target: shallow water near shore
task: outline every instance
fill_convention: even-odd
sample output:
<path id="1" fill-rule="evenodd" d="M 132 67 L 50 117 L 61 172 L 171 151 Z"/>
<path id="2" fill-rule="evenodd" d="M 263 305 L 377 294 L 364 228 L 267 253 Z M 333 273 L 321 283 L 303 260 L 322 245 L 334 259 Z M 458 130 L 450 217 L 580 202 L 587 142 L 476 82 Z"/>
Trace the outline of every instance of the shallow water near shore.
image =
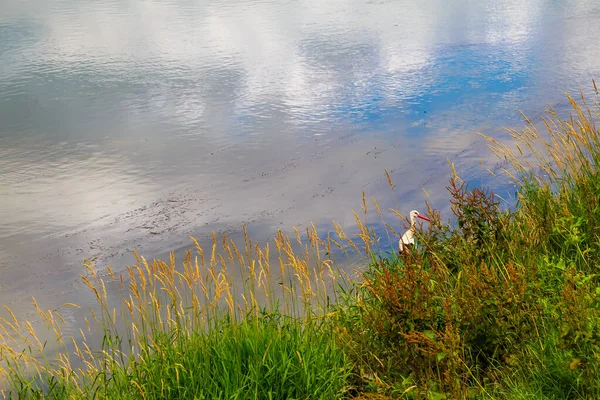
<path id="1" fill-rule="evenodd" d="M 485 170 L 502 167 L 476 132 L 504 138 L 502 126 L 522 126 L 518 108 L 532 118 L 544 111 L 547 102 L 561 108 L 566 90 L 575 94 L 580 86 L 588 88 L 600 69 L 597 62 L 600 8 L 593 0 L 562 3 L 543 1 L 481 3 L 472 1 L 447 2 L 375 1 L 296 2 L 282 1 L 64 1 L 53 2 L 7 0 L 0 17 L 0 304 L 9 305 L 18 316 L 33 317 L 30 299 L 34 295 L 43 310 L 69 301 L 86 305 L 94 302 L 77 281 L 85 257 L 118 269 L 133 261 L 133 248 L 149 258 L 176 250 L 179 258 L 191 245 L 188 235 L 207 243 L 212 231 L 229 232 L 237 241 L 244 223 L 255 240 L 265 241 L 279 230 L 313 223 L 326 234 L 334 219 L 345 227 L 354 225 L 353 210 L 359 210 L 362 190 L 386 207 L 398 207 L 405 215 L 413 208 L 424 209 L 425 199 L 448 215 L 445 186 L 450 175 L 448 160 L 455 162 L 460 175 L 474 183 L 494 183 L 504 197 L 511 196 L 506 180 L 492 180 Z M 388 190 L 385 168 L 397 185 L 395 196 Z M 73 316 L 72 329 L 84 322 Z"/>

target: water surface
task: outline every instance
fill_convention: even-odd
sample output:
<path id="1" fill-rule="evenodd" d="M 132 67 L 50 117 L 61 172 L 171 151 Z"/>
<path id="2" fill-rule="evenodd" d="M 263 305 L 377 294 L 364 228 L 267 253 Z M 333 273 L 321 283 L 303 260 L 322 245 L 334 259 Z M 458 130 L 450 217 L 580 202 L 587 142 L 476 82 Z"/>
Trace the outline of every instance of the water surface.
<path id="1" fill-rule="evenodd" d="M 352 210 L 359 209 L 362 190 L 377 197 L 383 206 L 399 206 L 402 213 L 424 208 L 425 188 L 434 207 L 448 210 L 444 186 L 449 175 L 448 158 L 474 183 L 490 181 L 478 166 L 499 167 L 476 132 L 502 137 L 502 126 L 520 126 L 519 109 L 534 117 L 546 109 L 546 102 L 561 107 L 564 92 L 587 88 L 600 69 L 600 4 L 594 1 L 414 1 L 302 0 L 229 1 L 4 0 L 0 18 L 0 300 L 21 315 L 29 315 L 28 300 L 34 295 L 42 308 L 53 308 L 67 301 L 88 302 L 76 281 L 84 256 L 118 268 L 131 260 L 130 250 L 137 249 L 150 257 L 189 245 L 188 235 L 206 237 L 212 230 L 238 232 L 244 222 L 261 241 L 277 231 L 313 222 L 327 230 L 332 218 L 349 227 L 355 222 Z M 389 170 L 397 186 L 395 197 L 388 189 L 383 169 Z"/>

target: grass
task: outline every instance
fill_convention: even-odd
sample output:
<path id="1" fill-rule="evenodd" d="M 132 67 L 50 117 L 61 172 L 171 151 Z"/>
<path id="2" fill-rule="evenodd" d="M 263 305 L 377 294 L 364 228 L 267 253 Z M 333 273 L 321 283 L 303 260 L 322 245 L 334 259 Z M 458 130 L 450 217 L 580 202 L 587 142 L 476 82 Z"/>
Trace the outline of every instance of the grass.
<path id="1" fill-rule="evenodd" d="M 116 369 L 118 374 L 113 375 L 111 383 L 98 388 L 101 398 L 137 398 L 142 395 L 146 398 L 246 399 L 331 399 L 339 397 L 349 371 L 344 355 L 330 335 L 325 335 L 324 331 L 312 326 L 301 326 L 295 323 L 283 323 L 269 319 L 260 319 L 235 325 L 227 324 L 207 335 L 196 334 L 181 336 L 162 334 L 155 337 L 152 347 L 154 353 L 144 354 L 125 374 L 123 369 Z"/>
<path id="2" fill-rule="evenodd" d="M 599 104 L 582 96 L 578 102 L 569 96 L 573 113 L 565 120 L 550 108 L 541 122 L 541 132 L 526 117 L 527 128 L 509 131 L 512 140 L 504 145 L 489 137 L 491 151 L 511 166 L 505 170 L 518 187 L 517 203 L 509 208 L 489 188 L 471 188 L 453 171 L 447 186 L 454 218 L 443 222 L 438 211 L 427 207 L 431 223 L 417 232 L 418 246 L 408 254 L 381 253 L 379 244 L 399 236 L 386 221 L 388 215 L 401 216 L 400 209 L 381 210 L 375 199 L 367 200 L 363 194 L 362 215 L 356 214 L 356 234 L 350 238 L 335 222 L 335 233 L 322 238 L 313 226 L 292 239 L 279 232 L 272 242 L 260 245 L 246 236 L 242 249 L 226 237 L 213 237 L 212 249 L 205 250 L 196 243 L 183 262 L 138 259 L 138 263 L 119 274 L 108 268 L 104 278 L 90 262 L 81 278 L 97 298 L 97 307 L 90 310 L 85 329 L 71 339 L 62 334 L 61 310 L 37 310 L 62 348 L 52 357 L 31 323 L 17 320 L 8 309 L 0 324 L 1 393 L 5 398 L 268 399 L 396 399 L 600 399 L 600 168 Z M 353 280 L 336 267 L 335 252 L 361 255 L 364 266 Z M 372 211 L 377 214 L 386 232 L 378 238 L 374 225 L 365 222 Z M 392 191 L 395 185 L 387 174 Z"/>
<path id="3" fill-rule="evenodd" d="M 62 333 L 63 320 L 58 311 L 37 311 L 64 348 L 53 361 L 44 356 L 45 344 L 40 342 L 29 322 L 20 323 L 16 318 L 0 320 L 3 334 L 0 355 L 4 360 L 3 376 L 7 387 L 2 393 L 6 398 L 100 398 L 289 399 L 339 399 L 345 392 L 351 365 L 338 342 L 332 325 L 318 312 L 320 298 L 327 298 L 327 280 L 337 279 L 327 260 L 321 261 L 306 251 L 303 256 L 297 256 L 289 239 L 280 234 L 275 241 L 276 254 L 271 254 L 270 246 L 255 244 L 246 236 L 244 249 L 240 249 L 224 235 L 219 243 L 214 235 L 212 250 L 207 255 L 196 241 L 196 256 L 188 252 L 182 266 L 178 268 L 173 257 L 168 263 L 158 260 L 150 262 L 138 256 L 138 263 L 119 275 L 107 266 L 107 278 L 101 277 L 92 263 L 86 263 L 82 282 L 95 294 L 98 307 L 90 310 L 90 317 L 80 338 L 66 338 Z M 309 241 L 314 249 L 325 243 L 308 230 Z M 277 262 L 277 280 L 270 266 L 274 258 Z M 120 293 L 117 305 L 107 294 Z"/>

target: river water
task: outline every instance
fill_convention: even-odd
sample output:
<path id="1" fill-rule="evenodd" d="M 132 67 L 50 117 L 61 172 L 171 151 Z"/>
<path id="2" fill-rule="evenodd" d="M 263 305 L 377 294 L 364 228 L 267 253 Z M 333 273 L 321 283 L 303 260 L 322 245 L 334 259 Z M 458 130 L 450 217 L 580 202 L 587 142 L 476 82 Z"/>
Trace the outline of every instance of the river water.
<path id="1" fill-rule="evenodd" d="M 503 138 L 502 126 L 518 127 L 523 123 L 517 109 L 535 118 L 550 104 L 562 107 L 565 91 L 577 92 L 579 87 L 589 88 L 600 70 L 600 4 L 592 0 L 469 1 L 349 0 L 217 0 L 3 0 L 0 13 L 0 302 L 10 306 L 18 316 L 30 316 L 32 295 L 45 310 L 66 302 L 87 302 L 77 282 L 84 256 L 118 269 L 131 261 L 132 248 L 152 258 L 190 245 L 188 235 L 205 238 L 214 230 L 237 233 L 245 222 L 253 236 L 263 241 L 277 231 L 313 222 L 327 230 L 332 219 L 351 227 L 363 190 L 386 206 L 398 205 L 405 215 L 413 208 L 424 209 L 425 199 L 441 210 L 448 210 L 444 187 L 449 176 L 448 160 L 455 162 L 460 172 L 476 183 L 491 182 L 479 165 L 496 169 L 499 165 L 476 132 Z M 398 186 L 393 197 L 387 187 L 385 168 Z"/>

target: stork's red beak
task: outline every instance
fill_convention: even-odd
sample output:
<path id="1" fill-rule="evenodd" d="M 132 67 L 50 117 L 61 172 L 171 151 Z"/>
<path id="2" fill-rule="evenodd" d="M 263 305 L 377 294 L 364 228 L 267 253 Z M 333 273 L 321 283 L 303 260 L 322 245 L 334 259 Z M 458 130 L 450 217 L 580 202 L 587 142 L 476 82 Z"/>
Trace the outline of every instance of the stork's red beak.
<path id="1" fill-rule="evenodd" d="M 420 214 L 418 214 L 417 217 L 421 219 L 425 220 L 429 222 L 431 222 L 430 219 Z"/>

